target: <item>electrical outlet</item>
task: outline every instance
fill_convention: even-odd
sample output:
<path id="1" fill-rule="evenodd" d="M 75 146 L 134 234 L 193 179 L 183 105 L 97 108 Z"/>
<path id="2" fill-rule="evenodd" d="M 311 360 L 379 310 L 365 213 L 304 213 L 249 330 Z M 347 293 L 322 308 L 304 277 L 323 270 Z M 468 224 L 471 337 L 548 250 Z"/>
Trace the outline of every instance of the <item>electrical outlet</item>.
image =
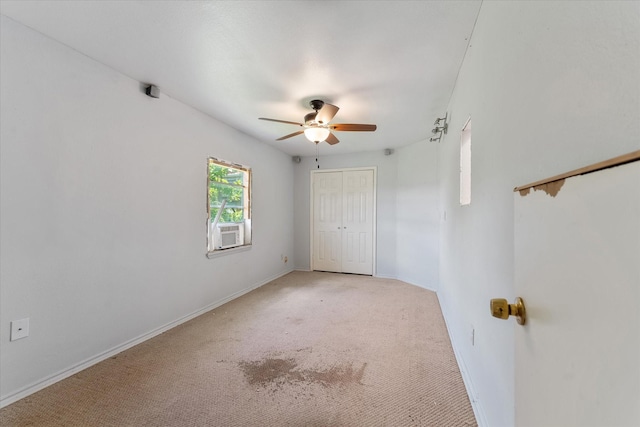
<path id="1" fill-rule="evenodd" d="M 284 263 L 287 263 L 288 261 L 288 257 L 285 256 L 283 259 Z"/>
<path id="2" fill-rule="evenodd" d="M 11 322 L 11 326 L 10 341 L 14 341 L 20 339 L 28 337 L 29 333 L 29 317 L 24 319 L 16 320 Z"/>

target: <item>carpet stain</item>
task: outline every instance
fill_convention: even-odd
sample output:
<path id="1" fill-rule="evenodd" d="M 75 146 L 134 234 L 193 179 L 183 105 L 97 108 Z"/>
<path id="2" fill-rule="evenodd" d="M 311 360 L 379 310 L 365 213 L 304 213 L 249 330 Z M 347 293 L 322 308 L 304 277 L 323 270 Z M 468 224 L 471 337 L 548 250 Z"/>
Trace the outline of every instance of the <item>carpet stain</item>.
<path id="1" fill-rule="evenodd" d="M 239 363 L 240 368 L 242 369 L 247 380 L 252 385 L 266 385 L 270 383 L 283 382 L 290 382 L 301 381 L 304 379 L 300 373 L 294 370 L 297 366 L 295 359 L 281 359 L 270 358 L 259 361 L 248 362 L 244 361 Z"/>
<path id="2" fill-rule="evenodd" d="M 247 381 L 251 385 L 259 385 L 263 386 L 302 383 L 313 383 L 322 385 L 326 387 L 339 386 L 344 386 L 352 384 L 361 384 L 367 364 L 365 362 L 359 369 L 354 369 L 353 363 L 346 363 L 342 365 L 333 366 L 325 370 L 304 369 L 302 370 L 298 369 L 298 364 L 295 359 L 266 358 L 258 361 L 244 361 L 237 363 L 243 372 Z"/>
<path id="3" fill-rule="evenodd" d="M 353 363 L 335 366 L 325 371 L 306 370 L 302 371 L 307 379 L 312 382 L 318 383 L 327 386 L 354 384 L 362 384 L 362 380 L 367 364 L 365 363 L 357 370 L 353 368 Z"/>

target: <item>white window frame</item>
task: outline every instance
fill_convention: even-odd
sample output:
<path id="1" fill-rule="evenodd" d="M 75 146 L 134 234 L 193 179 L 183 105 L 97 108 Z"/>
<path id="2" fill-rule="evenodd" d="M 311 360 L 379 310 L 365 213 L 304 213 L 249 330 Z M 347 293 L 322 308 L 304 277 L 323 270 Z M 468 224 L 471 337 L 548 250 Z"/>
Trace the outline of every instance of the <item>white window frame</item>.
<path id="1" fill-rule="evenodd" d="M 471 149 L 471 117 L 470 115 L 462 129 L 460 143 L 460 206 L 467 206 L 471 204 L 471 158 L 472 154 Z"/>
<path id="2" fill-rule="evenodd" d="M 250 167 L 243 165 L 223 160 L 213 157 L 207 158 L 207 199 L 206 207 L 207 209 L 207 257 L 212 258 L 248 250 L 252 247 L 252 213 L 251 209 L 252 187 L 252 171 Z M 209 177 L 209 168 L 211 163 L 221 166 L 230 168 L 243 172 L 243 186 L 246 193 L 243 199 L 243 220 L 235 223 L 243 226 L 244 240 L 242 244 L 231 248 L 221 249 L 214 248 L 214 230 L 212 222 L 216 219 L 211 214 L 211 201 L 209 195 L 210 182 Z"/>

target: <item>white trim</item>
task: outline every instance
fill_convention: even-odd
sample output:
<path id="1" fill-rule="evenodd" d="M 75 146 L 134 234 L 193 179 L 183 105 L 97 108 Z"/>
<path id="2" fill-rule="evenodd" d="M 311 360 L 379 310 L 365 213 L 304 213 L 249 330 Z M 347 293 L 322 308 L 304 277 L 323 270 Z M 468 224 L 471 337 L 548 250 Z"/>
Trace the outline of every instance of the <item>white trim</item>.
<path id="1" fill-rule="evenodd" d="M 7 406 L 19 400 L 73 375 L 130 348 L 141 343 L 220 306 L 268 283 L 293 271 L 293 269 L 288 269 L 273 276 L 263 280 L 230 295 L 182 317 L 112 348 L 56 373 L 14 392 L 0 398 L 0 408 Z"/>
<path id="2" fill-rule="evenodd" d="M 372 275 L 375 276 L 377 272 L 377 166 L 370 167 L 373 171 L 373 219 L 372 242 Z"/>
<path id="3" fill-rule="evenodd" d="M 401 281 L 407 284 L 414 286 L 437 293 L 437 289 L 434 288 L 430 286 L 424 285 L 419 284 L 409 279 L 409 280 L 405 278 L 397 276 L 383 275 L 375 275 L 376 278 L 389 279 Z"/>
<path id="4" fill-rule="evenodd" d="M 460 172 L 459 175 L 459 199 L 461 208 L 462 207 L 471 205 L 471 198 L 472 180 L 471 173 L 472 167 L 471 160 L 472 156 L 471 133 L 471 116 L 470 114 L 462 129 L 460 138 L 459 149 Z"/>
<path id="5" fill-rule="evenodd" d="M 396 277 L 396 280 L 398 280 L 411 285 L 437 293 L 437 289 L 433 287 L 426 285 L 420 284 L 410 279 L 402 277 Z"/>
<path id="6" fill-rule="evenodd" d="M 477 422 L 479 427 L 489 427 L 485 412 L 481 402 L 477 397 L 477 394 L 473 383 L 467 369 L 466 364 L 459 350 L 458 341 L 452 332 L 448 320 L 449 318 L 447 306 L 438 292 L 436 292 L 450 340 L 459 369 Z"/>
<path id="7" fill-rule="evenodd" d="M 367 170 L 372 170 L 377 171 L 377 166 L 364 166 L 362 167 L 341 168 L 335 169 L 312 169 L 310 170 L 311 174 L 315 173 L 332 172 L 356 171 Z"/>
<path id="8" fill-rule="evenodd" d="M 385 279 L 387 279 L 400 280 L 395 276 L 387 275 L 381 274 L 383 275 L 377 274 L 376 273 L 373 277 Z"/>
<path id="9" fill-rule="evenodd" d="M 314 206 L 313 204 L 314 194 L 313 190 L 314 178 L 314 174 L 318 173 L 333 172 L 356 171 L 373 171 L 373 219 L 372 242 L 372 276 L 375 277 L 377 270 L 377 166 L 369 166 L 365 167 L 360 167 L 333 169 L 310 170 L 310 192 L 309 190 L 310 198 L 309 199 L 310 209 L 309 225 L 310 235 L 309 259 L 310 271 L 314 271 L 314 262 L 313 257 L 314 239 L 313 235 L 314 230 L 313 225 Z"/>
<path id="10" fill-rule="evenodd" d="M 471 120 L 471 115 L 469 115 L 467 120 L 466 120 L 464 125 L 463 126 L 461 130 L 463 132 L 465 131 L 467 126 Z"/>
<path id="11" fill-rule="evenodd" d="M 313 190 L 314 186 L 314 174 L 315 170 L 311 169 L 309 177 L 309 203 L 310 209 L 309 214 L 309 229 L 310 233 L 309 238 L 309 254 L 310 258 L 309 261 L 310 271 L 314 271 L 314 262 L 313 258 L 314 252 L 314 247 L 313 249 L 314 241 L 313 234 L 314 230 L 313 226 L 314 222 L 313 220 L 314 214 L 314 206 L 313 202 L 314 192 Z"/>
<path id="12" fill-rule="evenodd" d="M 250 250 L 253 245 L 249 244 L 248 245 L 244 245 L 233 248 L 211 251 L 206 254 L 207 258 L 210 259 L 217 258 L 223 256 L 246 251 Z"/>

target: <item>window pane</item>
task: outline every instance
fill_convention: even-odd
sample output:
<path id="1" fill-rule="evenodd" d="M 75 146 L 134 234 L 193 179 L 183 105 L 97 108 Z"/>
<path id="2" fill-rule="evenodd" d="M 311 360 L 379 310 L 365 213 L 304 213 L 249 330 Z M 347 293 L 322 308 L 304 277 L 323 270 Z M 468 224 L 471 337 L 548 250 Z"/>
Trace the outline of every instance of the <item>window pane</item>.
<path id="1" fill-rule="evenodd" d="M 244 210 L 245 202 L 244 171 L 210 162 L 209 165 L 209 192 L 210 214 L 212 220 L 215 219 L 220 207 L 225 203 L 219 222 L 242 222 L 244 219 Z"/>
<path id="2" fill-rule="evenodd" d="M 208 200 L 207 204 L 208 214 L 208 256 L 214 252 L 220 251 L 240 246 L 250 246 L 252 233 L 251 218 L 251 169 L 245 166 L 223 161 L 213 158 L 209 158 L 207 171 L 208 177 L 207 192 Z"/>

